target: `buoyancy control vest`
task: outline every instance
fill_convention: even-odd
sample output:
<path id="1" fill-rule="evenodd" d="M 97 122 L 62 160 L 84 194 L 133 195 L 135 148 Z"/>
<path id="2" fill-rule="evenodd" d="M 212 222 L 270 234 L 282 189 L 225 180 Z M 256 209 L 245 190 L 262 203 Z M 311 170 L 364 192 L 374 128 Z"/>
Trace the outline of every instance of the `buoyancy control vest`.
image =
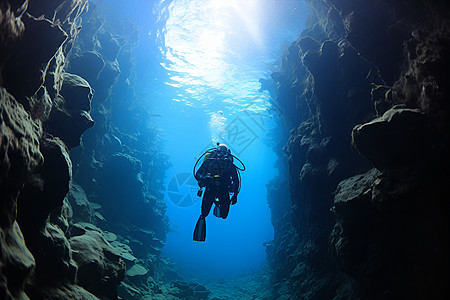
<path id="1" fill-rule="evenodd" d="M 233 166 L 233 156 L 227 151 L 216 150 L 205 156 L 203 163 L 206 173 L 210 173 L 214 177 L 222 177 L 226 174 L 228 175 L 230 170 Z"/>

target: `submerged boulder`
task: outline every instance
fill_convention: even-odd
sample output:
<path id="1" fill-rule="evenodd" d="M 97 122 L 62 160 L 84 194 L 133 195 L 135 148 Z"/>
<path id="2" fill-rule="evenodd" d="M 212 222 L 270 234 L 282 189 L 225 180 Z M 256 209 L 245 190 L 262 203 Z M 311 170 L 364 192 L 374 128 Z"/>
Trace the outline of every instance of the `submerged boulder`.
<path id="1" fill-rule="evenodd" d="M 432 133 L 428 125 L 427 116 L 418 109 L 412 109 L 401 106 L 396 106 L 386 112 L 380 117 L 370 122 L 354 127 L 352 134 L 352 142 L 355 148 L 363 155 L 367 158 L 380 170 L 391 170 L 423 163 L 429 157 L 431 148 L 430 144 L 430 140 Z"/>
<path id="2" fill-rule="evenodd" d="M 94 209 L 93 205 L 89 202 L 85 193 L 82 187 L 76 183 L 72 182 L 70 186 L 70 190 L 66 197 L 66 198 L 70 204 L 73 211 L 72 222 L 76 223 L 82 221 L 87 222 L 91 222 L 94 216 Z"/>
<path id="3" fill-rule="evenodd" d="M 100 232 L 91 230 L 87 230 L 84 234 L 72 237 L 70 240 L 70 244 L 73 250 L 73 258 L 78 268 L 77 276 L 79 285 L 83 287 L 94 294 L 103 299 L 117 299 L 117 287 L 125 276 L 125 265 L 117 250 L 110 245 L 104 238 Z"/>

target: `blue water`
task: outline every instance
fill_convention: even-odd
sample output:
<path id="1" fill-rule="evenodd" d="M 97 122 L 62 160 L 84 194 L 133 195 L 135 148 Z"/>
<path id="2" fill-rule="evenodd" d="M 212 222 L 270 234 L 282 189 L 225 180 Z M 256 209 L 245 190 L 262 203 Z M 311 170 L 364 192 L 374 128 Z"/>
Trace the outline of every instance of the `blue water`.
<path id="1" fill-rule="evenodd" d="M 98 1 L 107 14 L 119 14 L 137 24 L 141 32 L 136 55 L 136 79 L 133 83 L 140 103 L 153 115 L 153 124 L 160 129 L 163 140 L 161 151 L 168 155 L 171 166 L 166 172 L 165 187 L 165 200 L 172 230 L 167 236 L 167 242 L 162 253 L 177 263 L 183 275 L 196 278 L 218 279 L 257 271 L 265 261 L 266 257 L 263 243 L 273 239 L 273 228 L 270 222 L 270 213 L 266 199 L 266 185 L 278 172 L 275 163 L 276 159 L 269 134 L 282 111 L 278 110 L 268 93 L 260 90 L 259 78 L 268 78 L 272 72 L 277 70 L 278 61 L 289 44 L 298 37 L 303 28 L 308 12 L 307 5 L 303 1 L 251 0 L 185 0 L 159 1 L 129 0 L 125 6 L 118 1 Z M 203 152 L 217 141 L 227 144 L 235 155 L 243 161 L 247 169 L 242 175 L 242 189 L 237 204 L 231 207 L 230 214 L 226 220 L 215 218 L 211 212 L 207 219 L 207 235 L 205 244 L 192 241 L 192 233 L 200 211 L 201 199 L 196 196 L 195 182 L 191 176 L 194 163 Z"/>

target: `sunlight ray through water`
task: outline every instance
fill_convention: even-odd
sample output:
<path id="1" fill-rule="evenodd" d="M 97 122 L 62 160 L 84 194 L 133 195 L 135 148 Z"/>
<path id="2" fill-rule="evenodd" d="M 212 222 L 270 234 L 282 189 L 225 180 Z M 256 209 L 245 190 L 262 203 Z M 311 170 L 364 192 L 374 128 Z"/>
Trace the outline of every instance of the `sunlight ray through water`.
<path id="1" fill-rule="evenodd" d="M 276 156 L 273 151 L 268 133 L 274 128 L 276 119 L 282 112 L 277 109 L 268 92 L 261 90 L 260 79 L 269 77 L 277 68 L 278 61 L 289 44 L 296 39 L 304 26 L 307 11 L 298 8 L 307 6 L 301 1 L 257 0 L 240 1 L 236 0 L 175 0 L 169 3 L 165 0 L 159 9 L 160 27 L 155 35 L 162 58 L 160 64 L 167 72 L 167 78 L 164 82 L 166 97 L 161 98 L 157 111 L 163 116 L 158 123 L 168 137 L 165 148 L 173 166 L 167 172 L 166 186 L 180 178 L 189 178 L 195 160 L 216 142 L 223 142 L 229 146 L 233 154 L 239 156 L 249 169 L 242 173 L 243 184 L 237 205 L 233 206 L 226 220 L 218 219 L 210 214 L 207 218 L 207 241 L 201 244 L 192 242 L 192 231 L 200 212 L 201 199 L 195 196 L 197 187 L 194 178 L 191 186 L 175 192 L 169 188 L 166 195 L 167 211 L 174 232 L 168 234 L 164 253 L 176 262 L 187 275 L 222 278 L 257 270 L 265 260 L 264 242 L 273 239 L 273 230 L 270 220 L 270 213 L 266 200 L 266 185 L 278 172 L 275 166 Z M 191 190 L 185 196 L 192 197 L 191 206 L 180 207 L 173 198 L 174 194 L 180 195 L 182 190 Z"/>
<path id="2" fill-rule="evenodd" d="M 273 49 L 279 47 L 281 39 L 286 43 L 286 37 L 268 36 L 279 17 L 283 14 L 296 12 L 293 7 L 274 7 L 274 1 L 262 0 L 250 0 L 244 1 L 232 0 L 228 1 L 218 0 L 175 0 L 169 5 L 164 30 L 158 35 L 160 39 L 160 49 L 165 59 L 162 64 L 170 73 L 170 79 L 166 84 L 184 89 L 186 97 L 180 101 L 195 101 L 201 106 L 208 106 L 211 99 L 204 96 L 208 93 L 213 93 L 215 101 L 225 100 L 231 104 L 235 104 L 237 109 L 242 109 L 257 96 L 260 87 L 259 78 L 270 76 L 271 68 L 279 55 L 274 58 Z M 294 39 L 297 34 L 293 34 L 288 39 Z"/>

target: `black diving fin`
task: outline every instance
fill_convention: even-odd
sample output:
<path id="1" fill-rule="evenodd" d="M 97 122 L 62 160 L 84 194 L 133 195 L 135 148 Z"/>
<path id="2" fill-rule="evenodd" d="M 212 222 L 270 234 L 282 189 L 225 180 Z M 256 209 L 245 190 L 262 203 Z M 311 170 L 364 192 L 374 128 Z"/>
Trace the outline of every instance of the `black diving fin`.
<path id="1" fill-rule="evenodd" d="M 200 216 L 195 227 L 194 233 L 193 236 L 193 240 L 196 241 L 200 242 L 204 242 L 206 237 L 206 221 L 204 217 Z"/>

